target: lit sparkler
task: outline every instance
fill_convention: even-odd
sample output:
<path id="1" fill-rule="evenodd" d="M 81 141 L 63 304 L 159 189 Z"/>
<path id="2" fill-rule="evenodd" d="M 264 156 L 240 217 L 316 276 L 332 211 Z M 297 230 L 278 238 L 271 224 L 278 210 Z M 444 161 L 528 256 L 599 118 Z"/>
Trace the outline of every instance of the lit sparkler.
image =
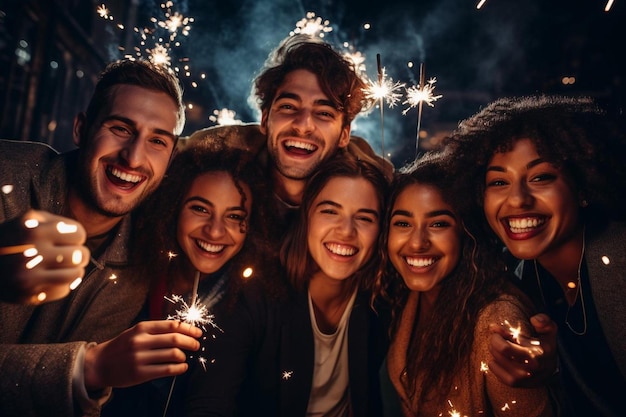
<path id="1" fill-rule="evenodd" d="M 325 34 L 332 31 L 329 20 L 324 20 L 313 12 L 307 12 L 306 17 L 302 19 L 296 23 L 296 28 L 290 32 L 291 37 L 297 34 L 304 34 L 312 36 L 318 36 L 322 39 L 325 35 Z"/>
<path id="2" fill-rule="evenodd" d="M 385 68 L 382 68 L 380 54 L 377 54 L 377 61 L 378 77 L 376 81 L 368 80 L 368 86 L 363 91 L 365 94 L 365 98 L 374 102 L 378 102 L 380 110 L 381 124 L 381 145 L 382 151 L 381 155 L 385 158 L 384 139 L 384 101 L 391 108 L 395 106 L 402 95 L 397 91 L 406 85 L 404 83 L 394 82 L 391 78 L 387 78 Z"/>
<path id="3" fill-rule="evenodd" d="M 191 73 L 187 64 L 182 67 L 178 65 L 189 61 L 188 57 L 176 57 L 175 51 L 181 46 L 180 38 L 189 35 L 194 18 L 183 15 L 177 11 L 173 11 L 174 1 L 168 1 L 160 4 L 163 16 L 158 18 L 153 16 L 149 19 L 155 26 L 150 28 L 146 27 L 142 28 L 134 27 L 133 30 L 137 39 L 138 45 L 129 50 L 122 46 L 118 47 L 126 59 L 146 59 L 156 64 L 170 69 L 179 75 L 190 77 Z M 96 10 L 100 17 L 107 20 L 114 21 L 114 17 L 105 4 L 101 4 Z M 122 31 L 126 29 L 123 24 L 117 23 L 116 27 Z M 197 81 L 191 81 L 192 88 L 197 88 Z"/>
<path id="4" fill-rule="evenodd" d="M 434 96 L 433 93 L 435 86 L 436 78 L 432 78 L 425 82 L 424 63 L 420 64 L 420 81 L 419 85 L 409 87 L 406 91 L 407 99 L 401 104 L 407 104 L 410 106 L 401 113 L 404 115 L 412 108 L 417 107 L 418 109 L 417 129 L 416 142 L 416 158 L 419 151 L 419 141 L 421 125 L 422 109 L 424 103 L 431 107 L 435 107 L 433 103 L 443 96 L 441 95 Z"/>

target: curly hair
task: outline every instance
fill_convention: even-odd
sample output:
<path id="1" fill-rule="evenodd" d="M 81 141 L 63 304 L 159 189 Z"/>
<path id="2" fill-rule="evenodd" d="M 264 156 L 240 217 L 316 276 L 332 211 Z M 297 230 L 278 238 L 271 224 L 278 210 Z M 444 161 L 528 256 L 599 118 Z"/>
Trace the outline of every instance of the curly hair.
<path id="1" fill-rule="evenodd" d="M 379 229 L 382 230 L 382 213 L 384 213 L 388 182 L 381 168 L 376 164 L 364 161 L 345 151 L 341 150 L 333 157 L 322 165 L 307 183 L 300 208 L 294 224 L 286 234 L 280 253 L 280 260 L 285 269 L 287 277 L 295 289 L 304 290 L 314 268 L 314 261 L 310 255 L 307 240 L 309 224 L 309 215 L 315 199 L 331 179 L 339 177 L 356 178 L 363 178 L 372 184 L 376 193 L 376 197 L 380 208 Z M 378 257 L 373 255 L 354 275 L 350 282 L 353 288 L 370 289 L 380 267 L 380 261 Z M 379 248 L 375 248 L 375 254 Z"/>
<path id="2" fill-rule="evenodd" d="M 241 205 L 244 206 L 247 198 L 243 188 L 244 183 L 250 189 L 253 205 L 252 213 L 240 223 L 240 231 L 247 234 L 244 244 L 240 252 L 228 263 L 224 272 L 229 277 L 228 288 L 228 296 L 231 307 L 244 281 L 243 270 L 252 266 L 255 275 L 268 282 L 274 280 L 278 274 L 278 259 L 275 248 L 267 238 L 271 226 L 266 220 L 266 204 L 268 192 L 262 172 L 253 155 L 243 150 L 203 141 L 199 141 L 188 145 L 176 155 L 166 177 L 160 187 L 142 207 L 137 220 L 138 235 L 141 240 L 137 246 L 137 255 L 147 276 L 154 279 L 166 273 L 168 282 L 190 279 L 182 274 L 190 264 L 177 239 L 176 229 L 184 198 L 196 177 L 208 172 L 224 172 L 230 174 L 241 197 Z M 168 252 L 173 252 L 179 255 L 170 259 Z"/>
<path id="3" fill-rule="evenodd" d="M 613 123 L 592 99 L 584 97 L 577 98 L 562 96 L 537 95 L 524 97 L 498 99 L 474 115 L 460 123 L 458 129 L 444 141 L 444 148 L 453 155 L 459 165 L 458 169 L 470 176 L 484 179 L 486 168 L 494 154 L 510 151 L 519 139 L 529 138 L 535 146 L 539 155 L 563 171 L 579 193 L 589 204 L 583 211 L 585 221 L 620 216 L 623 211 L 625 199 L 626 172 L 623 160 L 626 149 L 623 133 L 618 131 L 617 124 Z M 482 196 L 484 191 L 484 181 L 475 181 L 476 196 Z"/>
<path id="4" fill-rule="evenodd" d="M 315 74 L 322 90 L 339 111 L 343 114 L 343 126 L 348 126 L 358 113 L 370 106 L 363 91 L 366 86 L 364 82 L 355 71 L 353 64 L 338 53 L 328 44 L 315 37 L 307 35 L 294 35 L 283 40 L 276 49 L 270 53 L 261 72 L 254 81 L 253 88 L 253 93 L 260 108 L 264 112 L 270 108 L 278 89 L 288 74 L 295 70 L 302 69 L 309 71 Z"/>
<path id="5" fill-rule="evenodd" d="M 472 193 L 453 171 L 449 160 L 444 153 L 428 153 L 418 160 L 400 170 L 392 184 L 381 238 L 383 242 L 379 256 L 383 259 L 384 270 L 377 278 L 373 298 L 381 297 L 390 303 L 392 318 L 389 334 L 393 339 L 398 329 L 401 314 L 410 292 L 402 277 L 389 260 L 387 245 L 392 212 L 396 200 L 407 187 L 414 184 L 426 185 L 436 188 L 445 202 L 451 206 L 462 224 L 461 251 L 458 263 L 452 272 L 440 282 L 440 290 L 430 317 L 424 320 L 425 328 L 419 332 L 413 332 L 407 351 L 406 390 L 412 397 L 417 396 L 419 402 L 430 396 L 444 395 L 450 391 L 454 375 L 467 364 L 474 339 L 475 324 L 482 309 L 505 292 L 515 292 L 514 288 L 509 288 L 504 259 L 497 248 L 488 244 L 484 238 L 487 227 L 480 209 L 475 203 Z M 423 387 L 429 387 L 428 391 L 416 392 L 416 380 L 423 378 Z"/>

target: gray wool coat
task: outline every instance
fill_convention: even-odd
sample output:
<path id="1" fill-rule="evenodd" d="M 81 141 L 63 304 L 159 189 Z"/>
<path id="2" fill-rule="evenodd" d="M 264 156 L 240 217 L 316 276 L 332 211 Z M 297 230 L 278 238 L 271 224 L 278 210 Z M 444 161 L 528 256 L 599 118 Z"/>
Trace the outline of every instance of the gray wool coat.
<path id="1" fill-rule="evenodd" d="M 80 405 L 73 395 L 72 386 L 74 363 L 82 348 L 89 342 L 104 342 L 128 328 L 141 309 L 147 293 L 147 284 L 131 272 L 128 257 L 131 222 L 130 216 L 125 216 L 117 227 L 115 235 L 99 257 L 91 260 L 82 283 L 67 298 L 37 306 L 27 306 L 0 302 L 0 416 L 54 416 L 99 415 L 101 405 L 97 402 Z M 0 223 L 13 218 L 30 208 L 44 210 L 57 214 L 63 213 L 70 176 L 76 172 L 74 165 L 78 151 L 59 154 L 46 145 L 39 143 L 0 140 L 0 186 L 13 185 L 11 193 L 0 193 Z"/>

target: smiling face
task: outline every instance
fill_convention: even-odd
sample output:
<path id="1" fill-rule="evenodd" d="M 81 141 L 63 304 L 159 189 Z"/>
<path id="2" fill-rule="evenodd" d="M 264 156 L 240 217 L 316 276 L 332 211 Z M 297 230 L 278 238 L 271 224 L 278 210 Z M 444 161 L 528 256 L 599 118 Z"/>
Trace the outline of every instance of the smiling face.
<path id="1" fill-rule="evenodd" d="M 261 132 L 267 135 L 267 146 L 277 172 L 283 177 L 294 180 L 307 179 L 323 161 L 335 153 L 338 148 L 348 146 L 350 130 L 349 125 L 344 126 L 343 114 L 337 109 L 321 89 L 316 75 L 308 70 L 299 69 L 287 74 L 282 84 L 278 89 L 269 110 L 263 112 L 261 124 Z"/>
<path id="2" fill-rule="evenodd" d="M 374 185 L 362 178 L 336 177 L 330 179 L 315 199 L 308 214 L 308 232 L 307 241 L 309 253 L 319 269 L 318 274 L 336 280 L 345 280 L 359 270 L 369 259 L 373 253 L 379 231 L 379 223 L 380 209 Z"/>
<path id="3" fill-rule="evenodd" d="M 175 102 L 167 94 L 132 85 L 119 85 L 112 88 L 112 102 L 102 110 L 94 122 L 93 126 L 85 126 L 84 115 L 76 118 L 74 128 L 74 141 L 82 150 L 79 177 L 81 181 L 81 194 L 94 211 L 109 217 L 119 217 L 131 211 L 156 189 L 164 175 L 175 145 L 178 109 Z"/>
<path id="4" fill-rule="evenodd" d="M 491 227 L 515 257 L 522 259 L 538 259 L 555 253 L 573 240 L 581 228 L 577 195 L 564 172 L 539 156 L 533 143 L 528 139 L 519 139 L 510 152 L 496 153 L 488 165 L 485 181 L 484 208 L 485 214 Z"/>
<path id="5" fill-rule="evenodd" d="M 246 196 L 246 202 L 242 207 L 242 197 L 229 173 L 221 171 L 204 173 L 195 179 L 184 198 L 177 225 L 177 239 L 181 247 L 195 268 L 205 274 L 213 273 L 219 270 L 223 265 L 240 251 L 246 238 L 246 225 L 241 223 L 250 216 L 251 209 L 251 194 L 249 188 L 246 184 L 240 184 Z"/>
<path id="6" fill-rule="evenodd" d="M 390 260 L 410 290 L 428 293 L 436 297 L 439 283 L 453 271 L 460 259 L 461 247 L 461 225 L 452 207 L 444 201 L 438 189 L 429 185 L 411 184 L 401 191 L 392 207 L 387 247 Z"/>

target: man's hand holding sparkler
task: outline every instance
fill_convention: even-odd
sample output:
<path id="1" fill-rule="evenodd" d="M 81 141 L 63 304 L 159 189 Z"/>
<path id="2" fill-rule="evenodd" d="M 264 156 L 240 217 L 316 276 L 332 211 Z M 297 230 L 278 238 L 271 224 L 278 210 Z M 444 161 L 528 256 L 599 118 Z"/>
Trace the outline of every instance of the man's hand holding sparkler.
<path id="1" fill-rule="evenodd" d="M 38 210 L 29 210 L 24 214 L 12 220 L 0 224 L 0 269 L 3 275 L 0 281 L 0 298 L 4 301 L 18 303 L 38 304 L 59 299 L 68 295 L 70 291 L 80 284 L 90 257 L 89 249 L 84 246 L 86 232 L 82 225 L 74 220 Z"/>
<path id="2" fill-rule="evenodd" d="M 197 351 L 200 347 L 200 342 L 196 339 L 202 336 L 202 330 L 190 324 L 172 320 L 161 320 L 140 322 L 115 338 L 108 341 L 88 348 L 85 353 L 84 366 L 85 386 L 89 392 L 96 392 L 108 387 L 126 387 L 135 385 L 158 378 L 178 375 L 184 373 L 188 368 L 186 351 Z"/>
<path id="3" fill-rule="evenodd" d="M 558 364 L 556 343 L 557 325 L 545 314 L 538 314 L 530 318 L 537 336 L 532 338 L 518 334 L 509 326 L 491 323 L 490 328 L 492 333 L 489 348 L 494 360 L 488 363 L 489 369 L 494 375 L 504 383 L 513 387 L 538 387 L 546 384 L 550 378 L 558 371 Z"/>

